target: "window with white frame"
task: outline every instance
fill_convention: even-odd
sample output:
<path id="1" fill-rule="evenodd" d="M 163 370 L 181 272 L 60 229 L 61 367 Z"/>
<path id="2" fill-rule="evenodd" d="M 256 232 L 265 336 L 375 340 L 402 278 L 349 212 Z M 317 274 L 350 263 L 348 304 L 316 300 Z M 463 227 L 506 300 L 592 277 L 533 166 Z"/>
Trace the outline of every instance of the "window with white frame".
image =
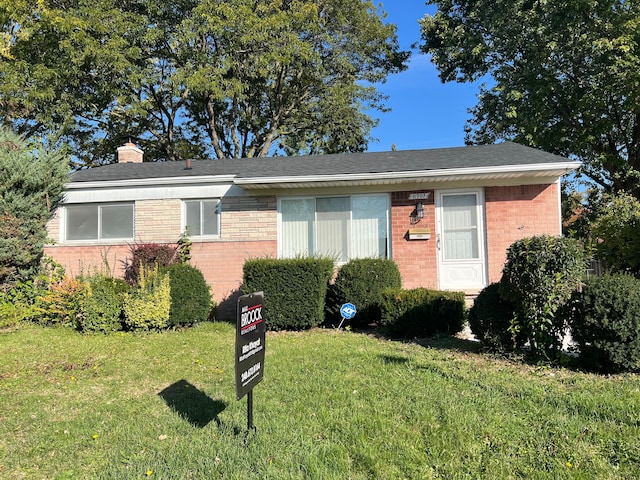
<path id="1" fill-rule="evenodd" d="M 189 235 L 196 237 L 207 236 L 219 236 L 220 232 L 220 202 L 216 199 L 203 199 L 199 200 L 183 200 L 184 211 L 183 222 L 183 227 L 188 230 Z"/>
<path id="2" fill-rule="evenodd" d="M 283 258 L 320 255 L 334 257 L 341 264 L 355 258 L 388 258 L 388 232 L 389 202 L 388 195 L 358 195 L 347 196 L 280 199 L 281 239 L 280 251 Z"/>
<path id="3" fill-rule="evenodd" d="M 65 241 L 94 240 L 132 240 L 134 235 L 134 205 L 131 201 L 122 203 L 66 205 L 65 210 Z"/>

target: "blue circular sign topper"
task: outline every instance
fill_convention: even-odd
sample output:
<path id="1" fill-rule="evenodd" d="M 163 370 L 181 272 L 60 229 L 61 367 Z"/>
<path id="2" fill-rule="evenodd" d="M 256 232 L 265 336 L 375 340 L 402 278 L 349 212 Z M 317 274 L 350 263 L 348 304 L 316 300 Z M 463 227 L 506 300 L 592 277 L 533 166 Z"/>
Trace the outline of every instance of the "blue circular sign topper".
<path id="1" fill-rule="evenodd" d="M 353 318 L 355 315 L 357 311 L 355 306 L 351 303 L 346 303 L 341 306 L 340 311 L 341 314 L 343 318 L 348 320 Z"/>

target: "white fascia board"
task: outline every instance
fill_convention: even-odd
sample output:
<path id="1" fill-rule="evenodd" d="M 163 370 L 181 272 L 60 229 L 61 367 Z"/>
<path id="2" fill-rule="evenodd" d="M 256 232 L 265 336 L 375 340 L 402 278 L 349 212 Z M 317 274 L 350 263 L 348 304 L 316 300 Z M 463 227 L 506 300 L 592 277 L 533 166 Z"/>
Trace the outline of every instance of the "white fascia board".
<path id="1" fill-rule="evenodd" d="M 149 178 L 139 179 L 117 180 L 94 181 L 86 182 L 72 182 L 65 185 L 65 190 L 82 189 L 116 188 L 139 187 L 152 187 L 166 185 L 174 186 L 179 185 L 204 184 L 233 184 L 235 177 L 234 175 L 227 175 L 223 176 L 200 176 L 178 177 Z"/>
<path id="2" fill-rule="evenodd" d="M 408 180 L 416 181 L 425 180 L 431 181 L 444 178 L 461 180 L 465 177 L 481 177 L 485 176 L 489 178 L 496 175 L 504 175 L 525 177 L 529 175 L 556 172 L 560 175 L 571 172 L 580 166 L 580 162 L 569 161 L 540 164 L 525 164 L 500 166 L 459 168 L 397 172 L 317 175 L 301 176 L 262 177 L 236 179 L 234 184 L 247 188 L 277 184 L 281 186 L 289 184 L 294 185 L 320 183 L 351 182 L 388 182 Z"/>

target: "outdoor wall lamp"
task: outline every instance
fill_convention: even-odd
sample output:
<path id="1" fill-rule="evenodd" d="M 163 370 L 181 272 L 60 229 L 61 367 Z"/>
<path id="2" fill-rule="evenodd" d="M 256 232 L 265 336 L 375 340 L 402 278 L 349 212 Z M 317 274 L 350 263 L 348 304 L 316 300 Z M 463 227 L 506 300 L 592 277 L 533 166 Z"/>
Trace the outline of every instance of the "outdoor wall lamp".
<path id="1" fill-rule="evenodd" d="M 424 216 L 424 210 L 423 203 L 421 202 L 417 202 L 416 205 L 416 218 L 418 219 L 422 219 Z"/>

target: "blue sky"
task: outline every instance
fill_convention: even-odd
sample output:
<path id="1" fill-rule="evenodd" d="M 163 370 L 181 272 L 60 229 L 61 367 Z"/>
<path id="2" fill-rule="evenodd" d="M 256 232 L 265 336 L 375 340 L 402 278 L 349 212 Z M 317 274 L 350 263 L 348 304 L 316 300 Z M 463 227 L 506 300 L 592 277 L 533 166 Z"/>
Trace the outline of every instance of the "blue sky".
<path id="1" fill-rule="evenodd" d="M 468 110 L 477 103 L 478 84 L 441 83 L 436 69 L 428 57 L 414 49 L 407 71 L 390 76 L 385 84 L 378 87 L 380 91 L 389 96 L 387 104 L 392 110 L 387 113 L 374 112 L 374 116 L 380 120 L 379 125 L 372 132 L 372 136 L 380 140 L 369 144 L 369 151 L 389 151 L 394 143 L 398 150 L 403 150 L 459 146 L 464 145 L 464 125 L 469 116 Z M 420 41 L 420 29 L 417 21 L 426 14 L 436 11 L 433 6 L 427 7 L 423 0 L 385 0 L 383 8 L 389 15 L 385 22 L 396 24 L 398 36 L 402 50 L 409 50 L 412 43 Z"/>

